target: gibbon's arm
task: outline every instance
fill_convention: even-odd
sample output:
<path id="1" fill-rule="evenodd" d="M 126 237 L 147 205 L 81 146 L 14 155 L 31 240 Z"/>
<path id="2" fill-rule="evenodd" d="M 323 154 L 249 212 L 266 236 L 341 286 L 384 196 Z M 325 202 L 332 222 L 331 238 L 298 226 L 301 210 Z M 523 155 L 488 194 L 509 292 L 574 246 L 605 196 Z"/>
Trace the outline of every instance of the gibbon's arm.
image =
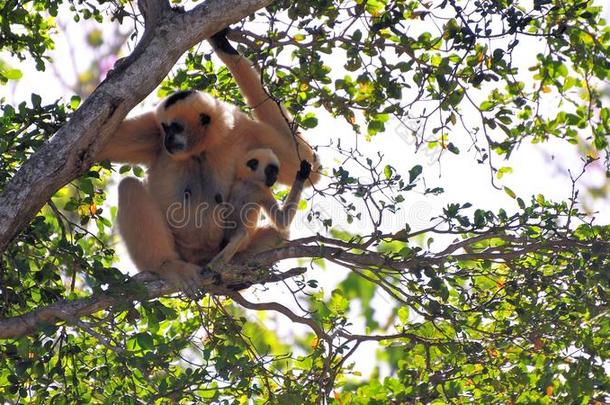
<path id="1" fill-rule="evenodd" d="M 309 176 L 311 172 L 311 166 L 307 161 L 303 160 L 292 186 L 288 196 L 285 201 L 281 209 L 272 195 L 267 195 L 267 197 L 261 201 L 261 205 L 276 228 L 280 231 L 287 231 L 289 228 L 295 216 L 304 186 L 304 182 Z"/>
<path id="2" fill-rule="evenodd" d="M 293 135 L 288 123 L 292 118 L 285 108 L 270 97 L 263 87 L 260 76 L 249 60 L 239 54 L 226 38 L 227 28 L 209 38 L 211 43 L 217 55 L 228 68 L 235 80 L 248 105 L 253 109 L 253 113 L 256 119 L 273 127 L 280 135 L 258 130 L 252 131 L 252 135 L 261 146 L 272 148 L 280 160 L 282 167 L 280 171 L 278 181 L 283 184 L 289 184 L 292 180 L 292 175 L 299 167 L 300 161 L 304 159 L 314 163 L 315 172 L 319 170 L 319 163 L 317 157 L 309 144 L 297 134 Z M 318 173 L 313 173 L 309 180 L 315 184 L 320 177 Z"/>
<path id="3" fill-rule="evenodd" d="M 245 249 L 250 242 L 250 236 L 246 228 L 243 224 L 239 224 L 237 231 L 231 237 L 226 246 L 209 262 L 208 266 L 214 270 L 214 267 L 224 263 L 228 263 L 233 257 L 236 253 Z"/>
<path id="4" fill-rule="evenodd" d="M 274 101 L 267 93 L 262 85 L 261 78 L 251 61 L 240 55 L 234 47 L 229 42 L 225 36 L 230 30 L 226 28 L 210 38 L 210 42 L 214 49 L 217 55 L 227 67 L 231 73 L 247 103 L 253 110 L 254 116 L 260 121 L 267 123 L 283 134 L 292 138 L 292 133 L 287 121 L 292 121 L 292 117 L 284 107 Z"/>
<path id="5" fill-rule="evenodd" d="M 154 110 L 141 115 L 124 120 L 110 139 L 95 156 L 96 161 L 108 160 L 115 162 L 150 165 L 152 162 L 161 151 L 161 136 L 156 119 Z"/>

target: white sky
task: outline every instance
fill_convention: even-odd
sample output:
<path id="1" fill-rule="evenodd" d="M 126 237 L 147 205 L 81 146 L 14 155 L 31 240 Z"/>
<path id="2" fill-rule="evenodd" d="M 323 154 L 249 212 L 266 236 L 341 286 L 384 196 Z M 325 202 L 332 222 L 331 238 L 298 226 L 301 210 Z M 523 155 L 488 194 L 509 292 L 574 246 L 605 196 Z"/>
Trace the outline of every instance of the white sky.
<path id="1" fill-rule="evenodd" d="M 473 153 L 468 152 L 468 140 L 462 135 L 450 138 L 462 150 L 458 156 L 445 152 L 440 164 L 426 156 L 423 149 L 416 155 L 414 148 L 402 134 L 404 130 L 395 121 L 386 123 L 386 132 L 378 135 L 368 144 L 362 136 L 356 135 L 342 119 L 334 119 L 323 111 L 318 111 L 319 125 L 305 134 L 312 144 L 328 144 L 329 137 L 340 139 L 344 147 L 354 146 L 357 139 L 360 151 L 373 158 L 379 150 L 384 154 L 386 162 L 408 177 L 407 171 L 417 163 L 424 167 L 424 176 L 428 187 L 442 186 L 446 192 L 440 196 L 432 198 L 413 192 L 408 194 L 402 211 L 384 223 L 388 230 L 398 230 L 408 221 L 414 230 L 428 226 L 430 217 L 440 214 L 448 202 L 471 202 L 473 207 L 496 210 L 503 207 L 509 212 L 518 210 L 517 203 L 503 191 L 492 188 L 488 164 L 477 165 Z M 570 197 L 570 186 L 567 169 L 579 172 L 582 165 L 573 145 L 554 140 L 540 145 L 523 144 L 513 155 L 509 163 L 501 162 L 497 156 L 492 156 L 496 167 L 511 166 L 514 172 L 497 181 L 497 185 L 509 187 L 527 202 L 532 195 L 542 193 L 547 199 L 566 200 Z M 32 91 L 41 95 L 45 104 L 62 97 L 67 99 L 71 96 L 51 72 L 37 72 L 31 62 L 14 63 L 24 74 L 24 79 L 0 88 L 0 97 L 12 103 L 29 100 Z M 68 35 L 76 49 L 76 64 L 80 72 L 85 71 L 95 55 L 84 45 L 83 27 L 89 29 L 96 25 L 91 22 L 68 25 Z M 322 199 L 318 196 L 315 200 L 316 206 L 333 218 L 334 223 L 347 230 L 360 231 L 364 228 L 370 228 L 369 224 L 356 222 L 350 226 L 346 223 L 343 209 L 330 199 Z M 329 265 L 326 270 L 315 269 L 307 274 L 308 279 L 318 279 L 327 294 L 348 274 L 346 270 Z M 266 291 L 250 291 L 246 297 L 263 301 L 279 301 L 298 312 L 298 308 L 285 288 L 272 288 Z M 55 63 L 68 81 L 73 74 L 67 43 L 60 35 L 56 40 Z M 267 318 L 277 319 L 276 327 L 280 335 L 289 338 L 307 331 L 304 327 L 290 323 L 279 314 Z M 295 221 L 292 238 L 307 236 L 323 229 L 316 225 L 308 224 L 301 212 Z M 604 169 L 592 167 L 582 179 L 581 186 L 604 184 Z M 597 200 L 593 205 L 599 223 L 610 223 L 610 212 L 607 202 Z M 135 272 L 123 246 L 119 243 L 117 250 L 120 261 L 117 266 L 124 271 Z M 371 360 L 376 343 L 362 346 L 353 358 Z M 387 298 L 380 296 L 375 299 L 378 308 L 377 315 L 383 325 L 389 305 L 383 303 Z M 376 362 L 357 361 L 357 368 L 367 376 Z M 335 154 L 322 150 L 322 161 L 329 167 L 334 166 Z M 342 65 L 341 55 L 337 53 L 325 62 L 335 68 Z M 108 202 L 116 206 L 116 186 L 110 186 Z M 354 332 L 362 332 L 363 320 L 353 316 Z M 534 55 L 522 47 L 516 52 L 522 52 L 523 62 L 527 67 L 528 56 Z M 154 104 L 156 98 L 154 94 L 143 104 L 149 108 Z M 113 30 L 106 25 L 104 32 L 109 36 Z M 281 268 L 288 268 L 296 262 L 281 264 Z M 437 241 L 433 248 L 440 249 L 442 241 Z M 0 55 L 5 60 L 12 60 L 6 55 Z"/>

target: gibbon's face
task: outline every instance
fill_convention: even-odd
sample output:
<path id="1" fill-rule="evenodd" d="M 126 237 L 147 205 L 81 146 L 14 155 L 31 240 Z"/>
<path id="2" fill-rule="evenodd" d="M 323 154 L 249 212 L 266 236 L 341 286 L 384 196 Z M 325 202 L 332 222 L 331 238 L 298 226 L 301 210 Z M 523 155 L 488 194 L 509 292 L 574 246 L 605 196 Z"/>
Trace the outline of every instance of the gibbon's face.
<path id="1" fill-rule="evenodd" d="M 156 115 L 161 131 L 164 149 L 173 159 L 182 160 L 200 154 L 210 147 L 221 141 L 233 129 L 233 107 L 220 101 L 205 93 L 191 90 L 174 93 L 166 98 L 157 108 Z"/>
<path id="2" fill-rule="evenodd" d="M 257 149 L 249 151 L 246 155 L 245 158 L 239 166 L 237 172 L 237 178 L 244 180 L 250 180 L 263 183 L 268 187 L 273 186 L 277 180 L 280 166 L 279 160 L 272 150 L 264 148 L 265 149 Z"/>

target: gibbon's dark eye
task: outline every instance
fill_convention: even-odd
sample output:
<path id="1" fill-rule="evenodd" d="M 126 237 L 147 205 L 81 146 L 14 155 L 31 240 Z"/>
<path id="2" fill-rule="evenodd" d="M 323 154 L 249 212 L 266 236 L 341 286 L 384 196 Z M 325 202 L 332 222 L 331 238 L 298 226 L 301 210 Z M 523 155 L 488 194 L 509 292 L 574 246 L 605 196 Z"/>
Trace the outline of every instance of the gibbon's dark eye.
<path id="1" fill-rule="evenodd" d="M 177 122 L 172 122 L 170 126 L 170 130 L 174 133 L 179 133 L 183 132 L 184 128 L 184 126 Z"/>
<path id="2" fill-rule="evenodd" d="M 270 164 L 266 166 L 265 171 L 266 176 L 277 177 L 277 175 L 279 172 L 279 168 L 277 165 L 273 164 Z"/>
<path id="3" fill-rule="evenodd" d="M 245 164 L 253 171 L 255 171 L 258 167 L 259 162 L 258 161 L 257 159 L 251 159 Z"/>
<path id="4" fill-rule="evenodd" d="M 265 184 L 269 187 L 271 187 L 277 180 L 278 175 L 279 171 L 279 167 L 274 164 L 270 164 L 265 167 Z"/>
<path id="5" fill-rule="evenodd" d="M 166 135 L 171 135 L 178 134 L 184 131 L 184 126 L 177 122 L 172 122 L 172 123 L 168 125 L 162 122 L 162 126 Z"/>
<path id="6" fill-rule="evenodd" d="M 169 124 L 162 123 L 163 130 L 164 134 L 164 139 L 163 143 L 165 148 L 168 153 L 172 154 L 180 150 L 184 150 L 186 147 L 186 140 L 184 135 L 182 134 L 185 129 L 183 125 L 178 122 L 172 122 Z"/>
<path id="7" fill-rule="evenodd" d="M 210 124 L 211 120 L 211 117 L 208 115 L 204 113 L 201 113 L 199 116 L 201 125 L 205 126 L 206 125 Z"/>

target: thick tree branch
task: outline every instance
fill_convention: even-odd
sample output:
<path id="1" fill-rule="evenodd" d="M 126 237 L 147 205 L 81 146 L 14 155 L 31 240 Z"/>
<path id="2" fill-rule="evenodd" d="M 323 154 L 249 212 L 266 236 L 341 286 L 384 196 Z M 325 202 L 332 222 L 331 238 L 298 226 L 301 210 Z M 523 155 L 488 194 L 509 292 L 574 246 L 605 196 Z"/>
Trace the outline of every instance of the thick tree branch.
<path id="1" fill-rule="evenodd" d="M 142 39 L 132 54 L 116 67 L 72 116 L 70 120 L 36 153 L 22 166 L 0 194 L 0 251 L 4 250 L 9 242 L 16 236 L 58 189 L 86 171 L 92 164 L 95 153 L 110 136 L 129 111 L 148 95 L 162 80 L 185 51 L 226 26 L 238 21 L 271 3 L 271 0 L 209 0 L 188 12 L 169 8 L 167 1 L 141 0 L 139 5 L 146 20 L 146 29 Z"/>
<path id="2" fill-rule="evenodd" d="M 44 308 L 40 308 L 20 316 L 0 320 L 0 339 L 15 338 L 37 332 L 44 326 L 53 325 L 63 321 L 80 326 L 77 322 L 79 318 L 107 309 L 118 304 L 123 304 L 139 300 L 148 300 L 176 293 L 178 290 L 172 286 L 151 273 L 140 273 L 123 285 L 113 287 L 103 294 L 95 294 L 87 298 L 72 300 L 63 300 Z M 241 289 L 254 284 L 262 284 L 270 282 L 276 282 L 302 274 L 307 270 L 303 268 L 295 268 L 283 273 L 269 272 L 260 268 L 269 268 L 270 264 L 257 266 L 258 270 L 250 265 L 234 264 L 226 267 L 221 281 L 210 272 L 200 287 L 207 293 L 218 295 L 226 295 L 233 292 L 225 286 L 239 285 Z"/>
<path id="3" fill-rule="evenodd" d="M 391 257 L 371 250 L 350 248 L 346 247 L 346 242 L 320 236 L 308 238 L 291 242 L 288 246 L 262 253 L 255 256 L 225 265 L 220 276 L 211 272 L 200 287 L 205 293 L 229 296 L 247 308 L 258 310 L 267 309 L 280 312 L 289 317 L 294 321 L 309 325 L 323 339 L 329 337 L 319 326 L 308 319 L 296 316 L 279 304 L 272 303 L 256 304 L 245 301 L 241 296 L 235 294 L 235 288 L 241 289 L 252 285 L 280 281 L 305 273 L 307 268 L 295 268 L 282 273 L 268 271 L 276 263 L 287 258 L 323 258 L 345 266 L 347 268 L 369 270 L 378 272 L 380 279 L 371 281 L 378 283 L 387 273 L 406 275 L 411 269 L 424 266 L 438 266 L 452 260 L 490 260 L 505 261 L 533 254 L 550 254 L 554 251 L 566 251 L 572 248 L 584 249 L 591 248 L 592 244 L 566 238 L 554 240 L 537 241 L 506 237 L 508 244 L 501 247 L 495 247 L 471 253 L 458 253 L 466 245 L 465 241 L 472 243 L 479 242 L 483 239 L 479 235 L 452 245 L 438 254 L 426 254 L 407 259 Z M 134 276 L 132 281 L 123 286 L 114 287 L 110 291 L 83 299 L 69 301 L 65 300 L 45 308 L 41 308 L 21 316 L 0 320 L 0 338 L 13 338 L 34 333 L 43 326 L 63 321 L 74 324 L 76 319 L 108 308 L 119 303 L 156 298 L 177 292 L 177 290 L 148 272 Z M 496 238 L 497 234 L 489 233 L 487 239 Z M 143 289 L 132 288 L 139 284 L 143 285 Z"/>

